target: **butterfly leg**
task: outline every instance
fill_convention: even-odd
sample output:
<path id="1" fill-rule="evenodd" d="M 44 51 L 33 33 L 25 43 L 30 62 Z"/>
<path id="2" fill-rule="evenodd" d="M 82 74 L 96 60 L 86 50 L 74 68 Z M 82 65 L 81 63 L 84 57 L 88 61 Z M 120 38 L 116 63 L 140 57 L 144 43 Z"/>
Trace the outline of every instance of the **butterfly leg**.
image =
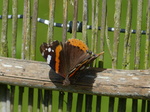
<path id="1" fill-rule="evenodd" d="M 64 81 L 63 80 L 63 85 L 66 86 L 70 85 L 69 77 L 66 77 Z"/>

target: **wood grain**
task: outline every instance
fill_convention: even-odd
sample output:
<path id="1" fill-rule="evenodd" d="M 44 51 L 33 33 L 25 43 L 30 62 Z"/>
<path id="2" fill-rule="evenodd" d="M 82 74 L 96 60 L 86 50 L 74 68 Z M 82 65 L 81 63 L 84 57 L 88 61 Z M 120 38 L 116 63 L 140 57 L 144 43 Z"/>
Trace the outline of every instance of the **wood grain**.
<path id="1" fill-rule="evenodd" d="M 36 88 L 50 89 L 55 90 L 63 91 L 80 93 L 84 94 L 88 94 L 103 95 L 115 97 L 122 97 L 135 98 L 150 99 L 150 71 L 148 70 L 119 70 L 107 69 L 93 68 L 87 69 L 77 74 L 78 77 L 73 77 L 70 79 L 72 83 L 71 85 L 67 86 L 63 86 L 62 84 L 63 78 L 60 76 L 54 73 L 54 71 L 50 69 L 46 62 L 31 61 L 9 58 L 0 57 L 0 83 L 12 85 L 24 86 Z"/>

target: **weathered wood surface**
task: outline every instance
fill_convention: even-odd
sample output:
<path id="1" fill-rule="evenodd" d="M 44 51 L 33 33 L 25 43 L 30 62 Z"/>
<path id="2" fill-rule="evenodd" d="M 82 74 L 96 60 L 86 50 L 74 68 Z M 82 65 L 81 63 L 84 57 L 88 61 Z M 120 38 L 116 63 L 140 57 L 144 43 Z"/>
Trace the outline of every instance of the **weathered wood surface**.
<path id="1" fill-rule="evenodd" d="M 126 70 L 98 69 L 94 68 L 85 70 L 81 73 L 80 74 L 78 80 L 74 82 L 74 83 L 68 86 L 62 86 L 62 82 L 63 78 L 53 72 L 47 64 L 46 62 L 41 62 L 31 61 L 16 59 L 0 57 L 0 83 L 14 85 L 33 87 L 41 88 L 46 89 L 51 89 L 63 91 L 82 93 L 90 94 L 103 95 L 122 97 L 149 99 L 150 99 L 150 70 Z"/>

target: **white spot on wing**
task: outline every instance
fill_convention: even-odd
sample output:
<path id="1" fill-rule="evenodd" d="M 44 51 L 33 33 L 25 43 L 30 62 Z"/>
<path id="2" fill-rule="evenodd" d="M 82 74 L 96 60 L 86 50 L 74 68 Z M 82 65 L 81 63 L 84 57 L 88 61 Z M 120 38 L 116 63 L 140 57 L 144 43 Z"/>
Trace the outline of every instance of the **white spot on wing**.
<path id="1" fill-rule="evenodd" d="M 47 58 L 47 63 L 50 64 L 51 58 L 51 56 L 49 54 Z"/>
<path id="2" fill-rule="evenodd" d="M 48 48 L 48 52 L 51 52 L 51 48 Z"/>

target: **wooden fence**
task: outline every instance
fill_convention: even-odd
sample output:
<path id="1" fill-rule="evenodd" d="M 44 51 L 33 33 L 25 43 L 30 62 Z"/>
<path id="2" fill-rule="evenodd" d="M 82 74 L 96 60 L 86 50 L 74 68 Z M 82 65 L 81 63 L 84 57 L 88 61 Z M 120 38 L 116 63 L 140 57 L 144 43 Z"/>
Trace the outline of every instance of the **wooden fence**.
<path id="1" fill-rule="evenodd" d="M 0 109 L 1 112 L 22 112 L 30 112 L 34 111 L 45 112 L 57 111 L 61 112 L 64 111 L 68 112 L 73 111 L 79 112 L 83 111 L 88 112 L 94 111 L 93 112 L 107 111 L 112 112 L 116 111 L 120 112 L 124 112 L 128 110 L 129 107 L 132 112 L 142 111 L 140 112 L 150 112 L 150 85 L 149 56 L 149 50 L 150 14 L 150 0 L 145 1 L 139 0 L 136 2 L 137 16 L 133 17 L 134 13 L 133 6 L 134 0 L 129 0 L 125 2 L 122 0 L 114 0 L 114 27 L 113 38 L 110 38 L 108 30 L 108 23 L 109 25 L 108 17 L 110 13 L 108 9 L 109 1 L 105 0 L 91 0 L 93 1 L 82 0 L 82 11 L 78 9 L 81 2 L 77 0 L 71 1 L 63 0 L 63 8 L 62 6 L 63 17 L 62 40 L 63 42 L 67 40 L 67 27 L 69 6 L 70 3 L 73 9 L 72 16 L 73 20 L 72 33 L 71 38 L 77 38 L 77 24 L 79 12 L 82 12 L 82 40 L 87 44 L 91 43 L 91 50 L 95 52 L 107 51 L 98 59 L 102 62 L 98 65 L 102 68 L 95 68 L 87 69 L 82 72 L 77 82 L 74 82 L 73 78 L 71 79 L 73 83 L 68 86 L 62 86 L 62 78 L 55 74 L 46 63 L 32 60 L 36 60 L 37 50 L 38 36 L 37 27 L 38 9 L 40 6 L 40 0 L 23 0 L 23 15 L 21 51 L 20 55 L 22 59 L 17 59 L 17 42 L 18 12 L 18 0 L 13 0 L 11 5 L 13 18 L 12 19 L 12 31 L 11 39 L 8 41 L 8 29 L 9 22 L 8 18 L 9 6 L 9 0 L 3 0 L 2 9 L 2 20 L 0 42 Z M 57 18 L 55 15 L 55 11 L 57 7 L 55 0 L 49 0 L 49 23 L 47 31 L 47 42 L 54 40 L 54 23 Z M 122 40 L 120 32 L 122 23 L 121 18 L 123 3 L 126 3 L 125 33 Z M 134 41 L 131 32 L 132 28 L 133 18 L 136 18 L 136 32 Z M 143 24 L 142 19 L 145 15 L 146 19 L 146 35 L 143 37 L 141 33 Z M 90 39 L 88 38 L 89 33 L 87 29 L 89 21 L 89 12 L 91 12 L 91 21 L 92 27 Z M 112 69 L 103 69 L 108 57 L 111 59 L 111 65 Z M 108 102 L 103 101 L 106 95 L 107 96 Z M 130 105 L 127 105 L 130 98 L 131 102 Z M 102 26 L 99 32 L 98 26 Z M 89 6 L 91 6 L 91 10 L 89 11 Z M 143 70 L 139 70 L 141 66 Z M 118 70 L 118 68 L 122 68 L 122 70 Z M 123 48 L 120 48 L 122 43 Z M 120 61 L 120 57 L 122 57 Z M 135 70 L 128 70 L 133 69 Z"/>

